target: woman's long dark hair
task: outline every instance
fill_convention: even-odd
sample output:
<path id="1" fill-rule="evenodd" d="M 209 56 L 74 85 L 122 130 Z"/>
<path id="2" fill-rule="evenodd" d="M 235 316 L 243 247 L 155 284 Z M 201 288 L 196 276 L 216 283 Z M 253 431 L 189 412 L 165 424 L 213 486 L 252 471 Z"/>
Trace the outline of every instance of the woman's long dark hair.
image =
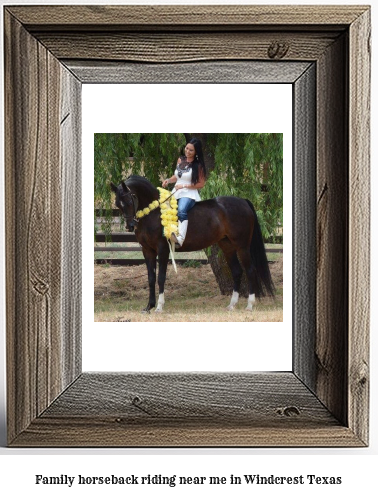
<path id="1" fill-rule="evenodd" d="M 195 158 L 192 164 L 192 184 L 195 184 L 199 182 L 200 174 L 200 169 L 201 169 L 203 177 L 206 178 L 206 170 L 201 141 L 197 138 L 193 138 L 188 142 L 193 145 L 195 149 Z"/>

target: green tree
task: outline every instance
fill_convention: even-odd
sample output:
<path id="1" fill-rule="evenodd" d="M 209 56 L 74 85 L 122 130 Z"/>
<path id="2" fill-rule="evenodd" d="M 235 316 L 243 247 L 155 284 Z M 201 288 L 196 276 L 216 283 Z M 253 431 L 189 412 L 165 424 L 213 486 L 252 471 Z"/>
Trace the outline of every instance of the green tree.
<path id="1" fill-rule="evenodd" d="M 178 156 L 182 154 L 185 144 L 193 137 L 201 138 L 208 173 L 206 185 L 201 191 L 201 198 L 206 199 L 221 195 L 231 195 L 249 199 L 255 207 L 265 240 L 274 240 L 277 234 L 277 228 L 282 227 L 283 215 L 283 135 L 278 133 L 260 134 L 181 133 L 161 134 L 95 134 L 94 150 L 95 202 L 96 208 L 111 209 L 111 191 L 108 186 L 110 180 L 117 184 L 132 173 L 144 175 L 155 185 L 159 186 L 164 178 L 170 177 L 174 170 Z M 209 253 L 210 262 L 217 277 L 222 293 L 228 293 L 233 289 L 227 267 L 218 254 L 217 248 L 213 248 Z M 109 221 L 101 228 L 106 231 L 109 226 Z"/>

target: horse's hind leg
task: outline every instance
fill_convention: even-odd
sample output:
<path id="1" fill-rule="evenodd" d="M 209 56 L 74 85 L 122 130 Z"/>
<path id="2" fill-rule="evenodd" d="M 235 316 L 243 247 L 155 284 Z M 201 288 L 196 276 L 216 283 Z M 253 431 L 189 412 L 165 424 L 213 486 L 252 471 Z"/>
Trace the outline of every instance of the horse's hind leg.
<path id="1" fill-rule="evenodd" d="M 229 311 L 233 310 L 238 301 L 239 297 L 239 293 L 242 275 L 243 271 L 238 259 L 236 251 L 228 240 L 223 240 L 218 243 L 224 254 L 232 275 L 234 284 L 233 288 L 233 292 L 229 306 L 227 308 Z"/>
<path id="2" fill-rule="evenodd" d="M 249 293 L 248 301 L 247 305 L 246 310 L 252 311 L 252 307 L 255 302 L 254 284 L 255 270 L 253 265 L 251 256 L 249 248 L 238 249 L 238 256 L 239 256 L 246 273 L 247 277 Z"/>

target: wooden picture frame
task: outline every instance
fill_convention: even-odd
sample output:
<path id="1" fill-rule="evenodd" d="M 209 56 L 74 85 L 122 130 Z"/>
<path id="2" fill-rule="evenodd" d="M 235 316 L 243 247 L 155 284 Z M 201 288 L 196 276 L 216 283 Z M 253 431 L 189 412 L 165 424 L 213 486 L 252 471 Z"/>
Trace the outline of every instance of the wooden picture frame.
<path id="1" fill-rule="evenodd" d="M 27 447 L 108 446 L 281 446 L 368 446 L 369 343 L 369 187 L 370 7 L 359 6 L 190 6 L 5 6 L 5 144 L 7 323 L 7 420 L 9 446 Z M 287 81 L 293 84 L 294 110 L 294 300 L 293 371 L 284 373 L 81 373 L 81 233 L 80 98 L 82 82 L 137 81 L 148 83 L 182 78 L 182 68 L 189 64 L 200 70 L 194 74 L 209 81 Z"/>

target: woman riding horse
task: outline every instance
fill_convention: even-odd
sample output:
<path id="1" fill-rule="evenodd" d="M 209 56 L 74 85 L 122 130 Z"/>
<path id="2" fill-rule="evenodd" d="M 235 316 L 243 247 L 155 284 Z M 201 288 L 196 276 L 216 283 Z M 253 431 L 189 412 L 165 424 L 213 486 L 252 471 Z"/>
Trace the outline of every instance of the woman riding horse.
<path id="1" fill-rule="evenodd" d="M 200 143 L 193 140 L 186 146 L 186 155 L 179 163 L 174 176 L 164 181 L 163 186 L 171 182 L 176 182 L 175 196 L 181 206 L 180 229 L 177 239 L 180 246 L 179 252 L 197 251 L 217 244 L 223 252 L 231 272 L 234 284 L 233 292 L 228 309 L 233 310 L 239 300 L 239 292 L 243 269 L 247 276 L 249 296 L 246 309 L 252 312 L 255 296 L 274 295 L 274 287 L 271 277 L 260 226 L 255 209 L 250 201 L 232 196 L 221 196 L 196 203 L 197 188 L 203 187 L 206 173 Z M 136 237 L 141 246 L 147 264 L 149 288 L 150 292 L 146 313 L 156 306 L 156 268 L 158 257 L 159 269 L 158 277 L 159 295 L 156 312 L 162 312 L 165 302 L 164 289 L 169 253 L 169 245 L 162 229 L 159 191 L 147 179 L 137 175 L 133 175 L 117 186 L 111 182 L 111 187 L 116 196 L 115 203 L 125 218 L 128 231 L 135 231 Z M 136 215 L 141 212 L 147 214 L 141 218 Z M 187 233 L 188 220 L 191 228 Z M 192 207 L 188 212 L 188 204 Z"/>
<path id="2" fill-rule="evenodd" d="M 201 140 L 194 138 L 185 146 L 185 156 L 178 158 L 177 166 L 174 175 L 170 178 L 163 181 L 162 185 L 165 189 L 169 184 L 176 183 L 172 192 L 178 203 L 178 235 L 172 233 L 171 238 L 179 249 L 182 246 L 186 236 L 188 225 L 188 211 L 193 207 L 195 203 L 202 200 L 197 190 L 205 186 L 206 170 L 203 156 Z"/>

